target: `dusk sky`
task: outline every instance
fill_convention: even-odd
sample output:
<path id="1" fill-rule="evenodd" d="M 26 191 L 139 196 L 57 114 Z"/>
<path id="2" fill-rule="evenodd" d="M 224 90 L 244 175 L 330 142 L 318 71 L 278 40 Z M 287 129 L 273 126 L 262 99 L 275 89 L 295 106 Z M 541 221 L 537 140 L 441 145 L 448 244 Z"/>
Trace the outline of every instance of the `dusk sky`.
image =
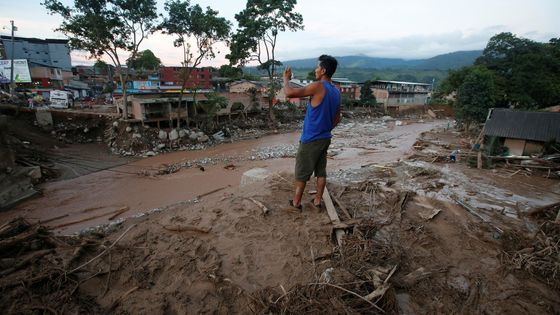
<path id="1" fill-rule="evenodd" d="M 560 37 L 560 0 L 471 0 L 467 1 L 439 0 L 362 1 L 358 0 L 333 1 L 329 0 L 299 0 L 295 10 L 303 15 L 305 29 L 296 33 L 282 33 L 279 37 L 277 53 L 280 60 L 315 58 L 319 55 L 325 53 L 337 56 L 362 54 L 368 56 L 412 59 L 431 57 L 439 54 L 462 50 L 483 49 L 490 37 L 501 32 L 511 32 L 519 36 L 546 43 L 551 38 Z M 38 0 L 15 1 L 11 0 L 0 0 L 0 34 L 10 35 L 9 20 L 14 20 L 18 30 L 15 36 L 43 38 L 65 38 L 63 34 L 53 32 L 62 20 L 59 16 L 49 16 Z M 171 37 L 160 34 L 154 34 L 141 46 L 141 50 L 150 49 L 167 65 L 180 65 L 181 51 L 173 46 Z M 245 0 L 194 0 L 190 3 L 197 3 L 204 7 L 209 6 L 218 11 L 235 25 L 234 15 L 245 7 Z M 224 57 L 228 50 L 223 45 L 216 60 L 205 61 L 204 65 L 218 66 L 227 62 Z M 93 63 L 84 52 L 72 52 L 72 64 Z M 164 14 L 163 5 L 164 1 L 158 1 L 159 12 Z"/>

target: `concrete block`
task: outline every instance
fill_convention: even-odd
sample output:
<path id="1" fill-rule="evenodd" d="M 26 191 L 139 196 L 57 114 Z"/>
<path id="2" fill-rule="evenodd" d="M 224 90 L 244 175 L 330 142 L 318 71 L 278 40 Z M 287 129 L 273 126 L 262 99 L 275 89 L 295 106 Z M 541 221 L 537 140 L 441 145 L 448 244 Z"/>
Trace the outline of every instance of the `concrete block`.
<path id="1" fill-rule="evenodd" d="M 44 127 L 51 128 L 53 125 L 53 119 L 50 111 L 37 109 L 36 114 L 36 119 L 39 125 L 39 126 Z"/>
<path id="2" fill-rule="evenodd" d="M 169 140 L 173 141 L 178 139 L 179 138 L 179 134 L 177 130 L 176 129 L 172 129 L 174 130 L 170 131 L 168 137 L 169 135 Z"/>
<path id="3" fill-rule="evenodd" d="M 268 177 L 272 174 L 271 172 L 265 169 L 261 168 L 253 168 L 243 173 L 242 177 L 241 178 L 240 186 L 243 187 L 250 184 L 266 181 Z"/>

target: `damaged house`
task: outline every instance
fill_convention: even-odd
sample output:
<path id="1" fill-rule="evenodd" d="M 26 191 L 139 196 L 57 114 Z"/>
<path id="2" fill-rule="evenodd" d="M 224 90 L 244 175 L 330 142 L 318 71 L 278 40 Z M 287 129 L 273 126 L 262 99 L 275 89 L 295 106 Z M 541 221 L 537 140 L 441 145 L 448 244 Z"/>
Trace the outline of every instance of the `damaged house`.
<path id="1" fill-rule="evenodd" d="M 560 113 L 550 112 L 540 112 L 516 111 L 508 109 L 497 108 L 490 110 L 484 129 L 484 136 L 493 136 L 501 138 L 504 142 L 504 146 L 508 148 L 510 155 L 514 155 L 518 156 L 539 153 L 543 152 L 544 144 L 551 141 L 560 141 Z"/>

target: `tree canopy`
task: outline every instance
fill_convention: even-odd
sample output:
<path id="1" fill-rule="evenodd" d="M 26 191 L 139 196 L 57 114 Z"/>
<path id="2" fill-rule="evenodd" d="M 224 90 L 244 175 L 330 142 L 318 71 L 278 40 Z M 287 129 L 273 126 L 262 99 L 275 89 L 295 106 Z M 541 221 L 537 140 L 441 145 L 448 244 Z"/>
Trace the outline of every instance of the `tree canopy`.
<path id="1" fill-rule="evenodd" d="M 218 72 L 221 77 L 225 77 L 235 79 L 241 78 L 243 75 L 243 70 L 239 67 L 235 67 L 227 64 L 223 64 L 218 70 Z"/>
<path id="2" fill-rule="evenodd" d="M 303 19 L 302 15 L 294 11 L 297 0 L 248 0 L 245 9 L 234 16 L 238 22 L 238 29 L 232 36 L 230 46 L 230 53 L 226 56 L 232 65 L 243 65 L 251 61 L 258 61 L 260 69 L 266 70 L 269 78 L 269 116 L 271 121 L 273 121 L 272 100 L 277 88 L 274 83 L 274 79 L 277 67 L 282 64 L 276 57 L 277 39 L 279 32 L 303 30 Z"/>
<path id="3" fill-rule="evenodd" d="M 465 123 L 467 127 L 473 122 L 484 122 L 489 109 L 495 106 L 495 94 L 496 96 L 494 74 L 486 68 L 481 66 L 477 66 L 469 69 L 465 76 L 463 81 L 457 90 L 457 101 L 455 105 L 455 113 L 458 120 Z"/>
<path id="4" fill-rule="evenodd" d="M 549 43 L 541 43 L 519 37 L 510 33 L 500 33 L 490 39 L 481 57 L 476 60 L 475 64 L 484 66 L 496 74 L 496 83 L 498 90 L 501 94 L 496 97 L 497 106 L 509 106 L 522 109 L 541 108 L 559 104 L 560 100 L 560 46 L 557 39 L 551 39 Z"/>
<path id="5" fill-rule="evenodd" d="M 63 17 L 63 22 L 56 30 L 66 35 L 69 39 L 69 44 L 73 49 L 84 50 L 89 53 L 91 58 L 109 57 L 117 69 L 123 88 L 123 98 L 126 105 L 126 92 L 125 83 L 129 73 L 123 74 L 123 64 L 120 59 L 120 52 L 128 53 L 130 58 L 134 59 L 143 40 L 154 31 L 155 22 L 157 18 L 156 5 L 155 0 L 74 0 L 72 6 L 67 6 L 58 0 L 46 0 L 41 4 L 52 14 L 57 14 Z M 123 117 L 127 119 L 127 107 L 123 105 Z"/>
<path id="6" fill-rule="evenodd" d="M 219 12 L 207 7 L 205 11 L 198 4 L 191 6 L 188 0 L 183 1 L 179 0 L 170 0 L 165 3 L 164 8 L 167 13 L 162 22 L 157 28 L 165 34 L 175 36 L 174 47 L 181 47 L 183 51 L 183 57 L 182 64 L 184 68 L 181 74 L 181 89 L 178 102 L 177 126 L 179 127 L 180 117 L 180 109 L 185 86 L 193 69 L 197 67 L 205 59 L 210 59 L 215 57 L 214 46 L 217 42 L 224 41 L 229 38 L 231 23 L 224 18 L 217 16 Z"/>
<path id="7" fill-rule="evenodd" d="M 475 65 L 455 70 L 450 70 L 447 78 L 441 82 L 434 96 L 436 98 L 455 93 L 457 97 L 454 104 L 456 106 L 458 119 L 484 122 L 489 107 L 509 107 L 519 109 L 537 109 L 560 104 L 560 48 L 559 39 L 553 38 L 547 43 L 542 43 L 519 37 L 511 33 L 500 33 L 490 39 L 482 55 L 476 60 Z"/>
<path id="8" fill-rule="evenodd" d="M 374 106 L 378 103 L 372 91 L 372 83 L 370 80 L 366 80 L 368 81 L 365 81 L 360 90 L 360 103 L 364 106 Z"/>
<path id="9" fill-rule="evenodd" d="M 165 3 L 164 8 L 167 13 L 162 22 L 158 27 L 163 33 L 175 36 L 174 43 L 175 47 L 182 47 L 184 51 L 183 57 L 183 65 L 186 67 L 196 67 L 204 58 L 215 58 L 214 46 L 217 42 L 227 40 L 230 32 L 231 24 L 227 19 L 218 16 L 219 12 L 208 7 L 204 11 L 198 4 L 191 6 L 189 1 L 171 0 Z M 190 43 L 194 42 L 195 47 Z"/>
<path id="10" fill-rule="evenodd" d="M 141 71 L 146 70 L 157 70 L 161 64 L 161 60 L 157 57 L 154 54 L 151 50 L 145 50 L 140 52 L 136 55 L 134 59 L 132 58 L 127 59 L 127 64 L 130 68 Z"/>

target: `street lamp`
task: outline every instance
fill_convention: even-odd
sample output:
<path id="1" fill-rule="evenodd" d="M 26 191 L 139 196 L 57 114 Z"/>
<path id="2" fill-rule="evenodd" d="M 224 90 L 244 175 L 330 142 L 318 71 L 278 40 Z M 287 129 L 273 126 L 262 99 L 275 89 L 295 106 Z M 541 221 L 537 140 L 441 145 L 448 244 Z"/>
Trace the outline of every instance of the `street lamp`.
<path id="1" fill-rule="evenodd" d="M 14 81 L 14 33 L 17 29 L 14 25 L 14 21 L 12 20 L 10 21 L 11 25 L 11 45 L 12 43 L 11 52 L 11 64 L 10 83 L 10 94 L 13 95 L 15 94 L 15 87 L 16 85 Z"/>

